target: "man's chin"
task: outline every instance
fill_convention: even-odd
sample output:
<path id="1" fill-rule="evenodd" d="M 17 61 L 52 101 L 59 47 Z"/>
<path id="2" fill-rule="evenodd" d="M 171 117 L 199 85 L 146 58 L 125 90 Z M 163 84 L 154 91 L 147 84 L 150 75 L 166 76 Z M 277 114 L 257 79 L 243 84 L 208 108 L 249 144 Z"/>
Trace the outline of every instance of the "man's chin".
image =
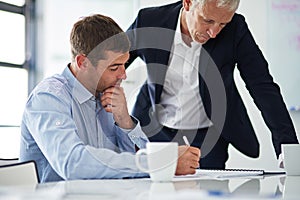
<path id="1" fill-rule="evenodd" d="M 117 86 L 120 87 L 122 82 L 120 81 L 114 84 L 116 85 L 113 86 Z"/>
<path id="2" fill-rule="evenodd" d="M 103 89 L 103 91 L 107 90 L 107 89 L 116 87 L 120 87 L 121 83 L 117 83 L 113 85 L 111 85 Z"/>
<path id="3" fill-rule="evenodd" d="M 193 40 L 196 41 L 198 43 L 200 43 L 202 45 L 206 43 L 210 38 L 207 38 L 203 36 L 198 36 Z"/>
<path id="4" fill-rule="evenodd" d="M 195 42 L 197 42 L 202 45 L 206 43 L 209 39 L 203 39 L 205 38 L 201 39 L 200 39 Z"/>

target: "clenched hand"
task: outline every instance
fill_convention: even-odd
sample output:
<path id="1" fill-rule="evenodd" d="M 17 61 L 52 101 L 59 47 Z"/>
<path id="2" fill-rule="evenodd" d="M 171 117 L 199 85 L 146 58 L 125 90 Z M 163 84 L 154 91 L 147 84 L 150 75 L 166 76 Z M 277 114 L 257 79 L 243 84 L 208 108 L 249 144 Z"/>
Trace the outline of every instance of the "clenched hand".
<path id="1" fill-rule="evenodd" d="M 128 110 L 125 95 L 122 87 L 121 87 L 117 85 L 116 86 L 108 88 L 104 91 L 102 96 L 101 99 L 101 103 L 105 110 L 112 113 L 115 121 L 118 125 L 120 127 L 126 129 L 131 129 L 135 126 L 128 112 Z"/>
<path id="2" fill-rule="evenodd" d="M 196 172 L 196 168 L 199 168 L 199 162 L 201 153 L 199 148 L 188 146 L 179 146 L 178 149 L 178 158 L 176 171 L 176 175 L 180 175 L 193 174 Z"/>

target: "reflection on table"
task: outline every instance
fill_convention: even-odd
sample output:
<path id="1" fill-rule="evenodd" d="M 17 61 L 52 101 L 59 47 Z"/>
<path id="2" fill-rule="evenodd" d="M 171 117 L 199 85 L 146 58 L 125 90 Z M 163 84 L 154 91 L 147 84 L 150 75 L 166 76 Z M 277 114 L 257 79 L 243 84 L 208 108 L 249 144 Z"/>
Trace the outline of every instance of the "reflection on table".
<path id="1" fill-rule="evenodd" d="M 93 199 L 132 199 L 141 200 L 148 199 L 152 200 L 157 199 L 187 199 L 191 200 L 196 199 L 300 199 L 300 176 L 291 176 L 277 175 L 275 176 L 263 176 L 248 178 L 212 179 L 207 179 L 176 181 L 165 183 L 152 183 L 149 179 L 95 180 L 81 180 L 57 182 L 55 183 L 40 184 L 34 187 L 20 187 L 16 188 L 8 187 L 0 187 L 0 200 L 19 199 L 40 199 L 44 200 L 51 199 L 82 199 L 86 200 Z"/>

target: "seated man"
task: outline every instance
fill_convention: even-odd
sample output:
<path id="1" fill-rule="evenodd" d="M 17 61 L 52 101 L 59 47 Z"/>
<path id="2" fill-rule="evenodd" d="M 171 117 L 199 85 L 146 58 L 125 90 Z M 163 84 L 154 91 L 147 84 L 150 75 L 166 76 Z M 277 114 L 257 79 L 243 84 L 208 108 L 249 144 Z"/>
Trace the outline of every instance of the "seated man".
<path id="1" fill-rule="evenodd" d="M 42 182 L 78 179 L 91 179 L 137 177 L 147 176 L 148 175 L 138 170 L 135 164 L 135 154 L 136 148 L 144 148 L 148 140 L 142 131 L 139 122 L 128 114 L 125 96 L 121 84 L 122 80 L 126 78 L 125 64 L 129 58 L 130 43 L 126 35 L 121 29 L 111 18 L 100 15 L 92 15 L 81 19 L 74 25 L 70 36 L 72 60 L 60 75 L 55 75 L 42 81 L 37 86 L 30 95 L 24 111 L 21 127 L 20 161 L 34 160 L 37 164 L 39 177 Z M 200 150 L 194 147 L 180 146 L 178 164 L 175 174 L 185 174 L 194 173 L 199 164 Z"/>

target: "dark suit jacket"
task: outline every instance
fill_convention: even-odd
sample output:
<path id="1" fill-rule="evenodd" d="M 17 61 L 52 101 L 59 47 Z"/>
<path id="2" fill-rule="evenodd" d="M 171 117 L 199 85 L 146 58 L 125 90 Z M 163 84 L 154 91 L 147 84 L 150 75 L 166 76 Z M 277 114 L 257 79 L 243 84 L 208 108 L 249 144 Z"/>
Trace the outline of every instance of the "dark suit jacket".
<path id="1" fill-rule="evenodd" d="M 259 144 L 245 107 L 236 87 L 233 74 L 235 67 L 237 67 L 244 82 L 257 107 L 260 111 L 266 124 L 271 131 L 273 144 L 277 157 L 281 151 L 280 147 L 282 143 L 298 143 L 296 133 L 277 84 L 273 82 L 273 79 L 268 70 L 268 64 L 250 32 L 243 16 L 239 14 L 235 14 L 232 20 L 219 34 L 215 39 L 211 39 L 202 46 L 206 50 L 201 50 L 199 69 L 199 91 L 207 114 L 215 125 L 218 124 L 221 119 L 212 119 L 212 115 L 219 112 L 215 109 L 223 109 L 224 106 L 218 106 L 218 101 L 225 104 L 225 121 L 221 127 L 222 137 L 240 151 L 246 155 L 252 157 L 258 157 L 259 153 Z M 179 2 L 159 7 L 148 8 L 140 10 L 136 19 L 127 31 L 132 44 L 131 55 L 129 65 L 135 58 L 139 57 L 144 60 L 147 65 L 147 69 L 148 77 L 146 82 L 142 87 L 139 94 L 132 114 L 140 120 L 142 126 L 147 126 L 154 119 L 147 113 L 151 112 L 154 117 L 155 110 L 159 104 L 168 63 L 178 18 L 183 3 Z M 217 83 L 218 76 L 211 75 L 213 67 L 217 67 L 221 77 L 223 87 L 217 92 L 213 92 L 210 88 L 214 89 Z M 219 111 L 221 116 L 223 111 Z M 207 52 L 210 56 L 206 57 Z"/>

